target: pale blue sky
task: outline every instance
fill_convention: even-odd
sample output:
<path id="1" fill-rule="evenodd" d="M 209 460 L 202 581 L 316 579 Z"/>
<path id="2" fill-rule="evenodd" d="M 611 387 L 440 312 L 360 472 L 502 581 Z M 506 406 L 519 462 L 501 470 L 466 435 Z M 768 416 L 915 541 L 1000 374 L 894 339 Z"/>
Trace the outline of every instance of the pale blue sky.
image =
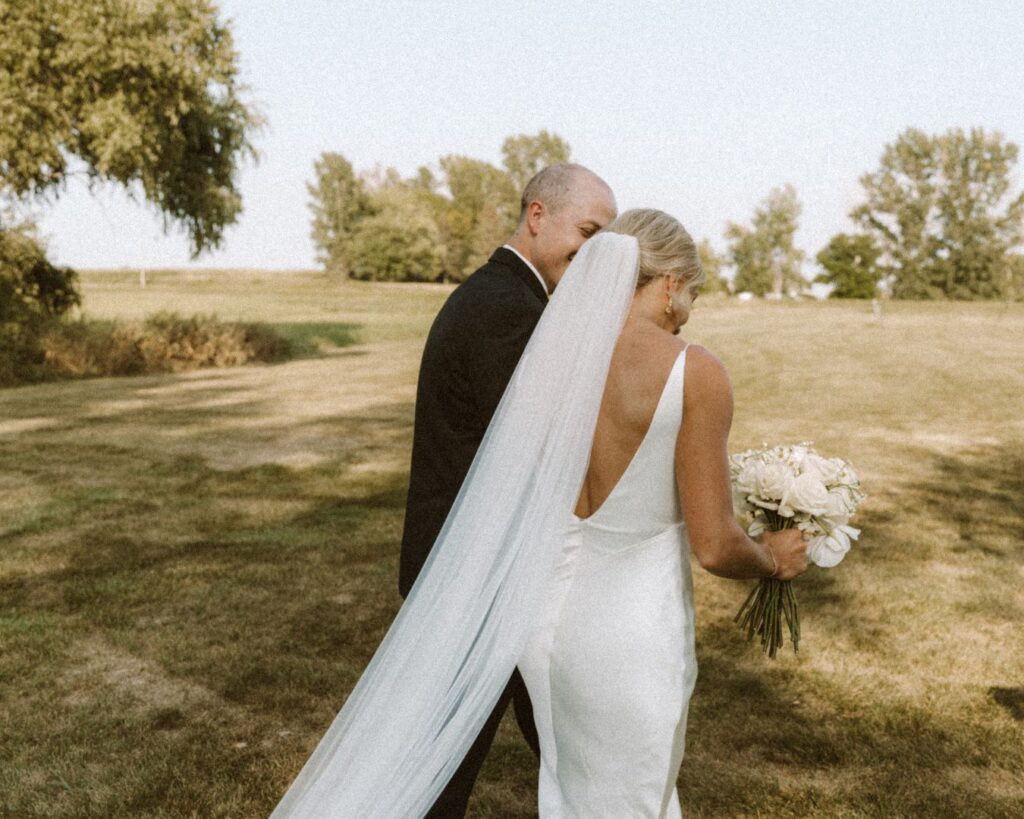
<path id="1" fill-rule="evenodd" d="M 221 0 L 222 13 L 232 19 L 246 82 L 269 124 L 256 141 L 263 160 L 242 172 L 243 215 L 227 232 L 223 248 L 190 262 L 186 237 L 162 234 L 160 216 L 114 189 L 95 195 L 73 186 L 54 207 L 41 211 L 41 225 L 56 261 L 84 268 L 180 266 L 307 268 L 314 265 L 306 187 L 314 160 L 324 149 L 342 152 L 359 170 L 389 164 L 408 174 L 450 152 L 500 163 L 500 145 L 507 135 L 549 129 L 569 140 L 575 160 L 593 168 L 613 186 L 621 207 L 659 206 L 680 218 L 696 237 L 708 237 L 721 250 L 725 221 L 744 221 L 772 187 L 792 182 L 804 207 L 797 243 L 812 256 L 837 231 L 851 229 L 846 213 L 860 200 L 859 175 L 876 167 L 882 148 L 909 125 L 936 132 L 952 127 L 984 126 L 1024 145 L 1024 4 L 1017 2 L 602 2 L 328 2 Z"/>

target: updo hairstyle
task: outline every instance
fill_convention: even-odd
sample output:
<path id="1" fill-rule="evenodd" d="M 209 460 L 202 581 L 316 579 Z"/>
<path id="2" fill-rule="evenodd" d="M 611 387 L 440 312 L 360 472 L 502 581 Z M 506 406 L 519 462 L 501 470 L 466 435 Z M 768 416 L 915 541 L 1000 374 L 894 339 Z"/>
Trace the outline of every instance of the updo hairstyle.
<path id="1" fill-rule="evenodd" d="M 637 237 L 639 248 L 638 290 L 660 276 L 669 276 L 686 284 L 696 282 L 702 285 L 706 278 L 695 243 L 690 235 L 677 219 L 662 211 L 653 209 L 632 209 L 624 212 L 606 227 L 606 231 Z"/>

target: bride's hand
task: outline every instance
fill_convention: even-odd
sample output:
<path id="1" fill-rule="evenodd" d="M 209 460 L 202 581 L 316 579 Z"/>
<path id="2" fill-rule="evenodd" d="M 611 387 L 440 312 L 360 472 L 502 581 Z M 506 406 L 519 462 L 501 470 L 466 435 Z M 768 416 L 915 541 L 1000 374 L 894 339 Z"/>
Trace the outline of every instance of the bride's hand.
<path id="1" fill-rule="evenodd" d="M 806 552 L 806 543 L 800 530 L 794 528 L 780 531 L 764 532 L 759 541 L 768 548 L 774 557 L 777 569 L 772 578 L 782 580 L 789 580 L 803 573 L 808 567 Z"/>

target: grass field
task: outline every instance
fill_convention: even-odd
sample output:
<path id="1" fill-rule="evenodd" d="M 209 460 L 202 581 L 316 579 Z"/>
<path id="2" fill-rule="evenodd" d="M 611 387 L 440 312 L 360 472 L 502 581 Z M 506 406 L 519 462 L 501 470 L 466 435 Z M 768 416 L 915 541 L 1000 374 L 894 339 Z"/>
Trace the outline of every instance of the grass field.
<path id="1" fill-rule="evenodd" d="M 269 322 L 317 353 L 284 364 L 161 376 L 43 384 L 0 391 L 0 813 L 13 817 L 258 817 L 268 814 L 346 697 L 398 606 L 397 565 L 419 352 L 429 323 L 449 290 L 440 286 L 333 283 L 313 273 L 151 273 L 144 291 L 130 271 L 85 274 L 85 309 L 96 317 L 140 317 L 160 309 Z M 738 403 L 731 447 L 811 439 L 820 450 L 852 459 L 870 496 L 861 513 L 862 539 L 838 570 L 813 570 L 799 580 L 804 631 L 801 655 L 785 650 L 773 664 L 743 640 L 730 620 L 749 586 L 696 572 L 699 672 L 679 790 L 689 817 L 1012 817 L 1024 809 L 1024 305 L 887 304 L 880 322 L 865 303 L 742 304 L 702 299 L 685 334 L 721 355 L 733 378 Z M 484 770 L 470 811 L 473 818 L 534 816 L 534 760 L 508 719 Z"/>

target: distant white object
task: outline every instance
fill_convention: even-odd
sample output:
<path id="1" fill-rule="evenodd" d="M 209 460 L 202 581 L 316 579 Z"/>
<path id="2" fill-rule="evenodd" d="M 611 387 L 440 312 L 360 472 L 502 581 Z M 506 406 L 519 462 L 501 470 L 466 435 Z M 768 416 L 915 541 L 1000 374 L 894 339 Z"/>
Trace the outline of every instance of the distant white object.
<path id="1" fill-rule="evenodd" d="M 878 298 L 873 298 L 871 303 L 873 315 L 880 325 L 882 321 L 882 310 L 881 303 Z"/>
<path id="2" fill-rule="evenodd" d="M 143 269 L 139 269 L 139 285 L 143 290 L 146 286 L 146 271 Z"/>
<path id="3" fill-rule="evenodd" d="M 754 300 L 754 294 L 749 291 L 743 291 L 737 294 L 737 299 L 742 302 L 748 302 Z"/>
<path id="4" fill-rule="evenodd" d="M 824 300 L 828 298 L 830 293 L 833 291 L 835 286 L 816 282 L 811 284 L 808 291 L 810 295 L 820 300 Z"/>

